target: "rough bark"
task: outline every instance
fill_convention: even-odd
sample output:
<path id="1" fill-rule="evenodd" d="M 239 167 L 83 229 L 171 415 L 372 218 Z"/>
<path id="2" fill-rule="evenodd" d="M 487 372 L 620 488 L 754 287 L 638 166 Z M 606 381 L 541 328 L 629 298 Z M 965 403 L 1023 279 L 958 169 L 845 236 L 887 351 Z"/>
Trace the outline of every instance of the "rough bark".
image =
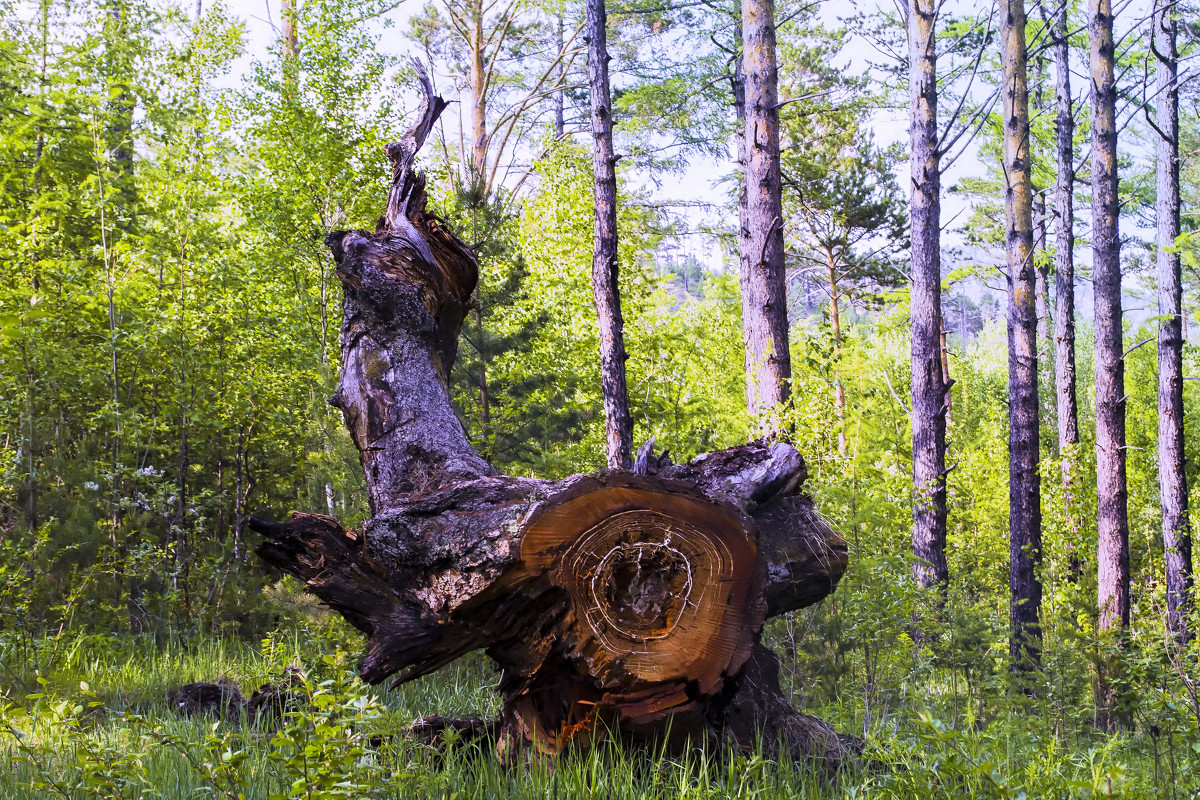
<path id="1" fill-rule="evenodd" d="M 1029 102 L 1027 77 L 1026 18 L 1023 0 L 1001 0 L 1000 50 L 1002 82 L 1004 173 L 1006 177 L 1005 197 L 1006 255 L 1008 291 L 1007 332 L 1008 343 L 1010 555 L 1010 656 L 1015 670 L 1033 669 L 1039 661 L 1041 637 L 1039 622 L 1042 588 L 1037 572 L 1041 552 L 1041 526 L 1039 466 L 1039 421 L 1036 295 L 1034 262 L 1033 199 L 1029 138 Z"/>
<path id="2" fill-rule="evenodd" d="M 1099 627 L 1103 630 L 1128 627 L 1130 610 L 1124 379 L 1117 158 L 1116 95 L 1114 68 L 1113 16 L 1111 0 L 1089 0 L 1089 42 L 1092 91 L 1092 207 L 1095 344 L 1096 426 L 1098 519 L 1098 587 Z"/>
<path id="3" fill-rule="evenodd" d="M 910 201 L 912 274 L 911 299 L 912 433 L 914 499 L 912 532 L 915 578 L 921 586 L 945 585 L 949 578 L 946 556 L 946 485 L 945 452 L 947 393 L 941 363 L 940 333 L 942 329 L 940 257 L 940 155 L 938 150 L 937 87 L 935 32 L 937 4 L 932 0 L 910 0 L 908 19 L 910 86 L 910 120 L 911 190 Z"/>
<path id="4" fill-rule="evenodd" d="M 772 415 L 787 402 L 791 375 L 786 296 L 779 139 L 778 85 L 774 9 L 774 0 L 742 0 L 743 72 L 745 123 L 743 135 L 746 212 L 740 237 L 741 280 L 748 408 L 752 416 Z M 774 430 L 779 422 L 769 418 L 765 423 Z"/>
<path id="5" fill-rule="evenodd" d="M 1159 383 L 1158 402 L 1158 458 L 1163 542 L 1166 570 L 1168 629 L 1181 641 L 1188 639 L 1192 560 L 1185 464 L 1182 356 L 1182 291 L 1180 253 L 1172 251 L 1181 229 L 1177 63 L 1177 23 L 1175 5 L 1159 0 L 1155 6 L 1153 47 L 1157 63 L 1157 91 L 1155 120 L 1157 131 L 1157 177 L 1158 311 L 1159 315 L 1158 354 Z"/>
<path id="6" fill-rule="evenodd" d="M 1056 225 L 1055 256 L 1055 304 L 1054 325 L 1056 408 L 1058 447 L 1060 458 L 1064 517 L 1067 528 L 1066 538 L 1072 550 L 1070 557 L 1070 577 L 1077 582 L 1080 571 L 1080 561 L 1074 546 L 1082 526 L 1076 495 L 1075 480 L 1077 451 L 1079 442 L 1076 391 L 1074 260 L 1074 122 L 1070 77 L 1070 51 L 1068 37 L 1067 5 L 1058 8 L 1052 27 L 1056 85 L 1055 161 L 1056 167 L 1054 202 Z"/>
<path id="7" fill-rule="evenodd" d="M 387 148 L 394 165 L 394 184 L 376 232 L 336 232 L 328 238 L 344 289 L 343 374 L 333 401 L 342 410 L 365 469 L 373 516 L 360 531 L 347 531 L 328 515 L 296 514 L 283 524 L 255 518 L 250 524 L 267 538 L 257 550 L 267 562 L 305 581 L 305 587 L 368 637 L 359 673 L 369 682 L 413 680 L 473 650 L 484 648 L 502 670 L 497 752 L 507 757 L 529 749 L 554 754 L 616 727 L 632 738 L 659 738 L 668 730 L 695 740 L 725 734 L 742 747 L 754 746 L 744 731 L 760 727 L 783 733 L 786 746 L 825 765 L 840 762 L 846 747 L 825 723 L 798 715 L 769 680 L 744 685 L 765 618 L 811 604 L 832 592 L 847 563 L 847 544 L 821 520 L 802 488 L 807 475 L 802 457 L 788 444 L 756 442 L 675 465 L 646 453 L 637 472 L 611 470 L 555 482 L 501 475 L 474 453 L 453 413 L 446 388 L 458 336 L 477 278 L 475 255 L 425 208 L 424 178 L 410 166 L 443 104 L 427 83 L 420 121 L 405 139 Z"/>
<path id="8" fill-rule="evenodd" d="M 627 392 L 625 365 L 628 356 L 625 350 L 618 278 L 618 264 L 615 159 L 612 136 L 612 122 L 606 39 L 606 15 L 604 0 L 587 0 L 588 67 L 590 87 L 593 152 L 595 215 L 592 289 L 600 330 L 601 385 L 604 411 L 608 467 L 628 469 L 632 464 L 632 423 Z"/>

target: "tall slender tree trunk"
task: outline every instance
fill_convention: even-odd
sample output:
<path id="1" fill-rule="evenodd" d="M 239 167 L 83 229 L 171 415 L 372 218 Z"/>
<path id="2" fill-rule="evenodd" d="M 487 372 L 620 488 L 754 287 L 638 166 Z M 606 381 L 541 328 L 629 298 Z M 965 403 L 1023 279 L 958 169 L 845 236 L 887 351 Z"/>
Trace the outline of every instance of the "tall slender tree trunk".
<path id="1" fill-rule="evenodd" d="M 632 466 L 632 424 L 628 400 L 625 368 L 626 354 L 623 338 L 623 325 L 618 284 L 618 261 L 615 156 L 613 148 L 611 107 L 606 40 L 606 15 L 604 0 L 587 0 L 588 63 L 591 103 L 595 206 L 595 230 L 592 284 L 600 331 L 601 381 L 606 424 L 607 462 L 609 467 L 627 469 Z"/>
<path id="2" fill-rule="evenodd" d="M 910 199 L 912 275 L 911 300 L 912 428 L 914 502 L 912 534 L 916 579 L 921 586 L 945 585 L 949 578 L 946 556 L 946 477 L 945 473 L 946 389 L 940 358 L 940 333 L 942 326 L 940 271 L 940 154 L 938 150 L 937 87 L 935 32 L 937 5 L 935 0 L 909 0 L 908 29 L 910 84 L 910 116 L 911 192 Z"/>
<path id="3" fill-rule="evenodd" d="M 485 443 L 490 435 L 490 398 L 487 371 L 487 351 L 485 341 L 486 332 L 482 320 L 482 311 L 477 305 L 474 311 L 474 319 L 476 327 L 476 335 L 479 342 L 479 360 L 477 377 L 479 394 L 480 410 L 480 423 Z M 486 451 L 490 453 L 490 446 L 485 445 Z"/>
<path id="4" fill-rule="evenodd" d="M 484 12 L 482 0 L 471 0 L 470 21 L 472 25 L 470 47 L 470 72 L 468 77 L 471 105 L 472 157 L 471 171 L 482 183 L 488 175 L 487 162 L 488 139 L 486 118 L 487 110 L 487 72 L 485 62 L 485 53 Z"/>
<path id="5" fill-rule="evenodd" d="M 128 8 L 124 0 L 108 0 L 107 9 L 109 20 L 105 35 L 105 77 L 109 98 L 105 122 L 104 145 L 111 154 L 111 162 L 96 161 L 96 176 L 100 186 L 99 216 L 101 232 L 101 250 L 105 268 L 105 290 L 108 320 L 111 396 L 111 406 L 114 420 L 110 449 L 113 482 L 111 515 L 114 540 L 123 517 L 120 501 L 120 469 L 123 440 L 120 391 L 119 322 L 116 294 L 116 283 L 120 267 L 116 242 L 131 231 L 136 207 L 136 192 L 134 170 L 133 118 L 135 101 L 130 85 L 133 67 L 129 49 L 129 29 Z M 112 189 L 116 190 L 111 203 L 106 198 Z"/>
<path id="6" fill-rule="evenodd" d="M 1166 569 L 1168 628 L 1179 640 L 1185 641 L 1189 635 L 1188 616 L 1190 605 L 1192 557 L 1185 466 L 1182 356 L 1181 273 L 1180 254 L 1172 251 L 1181 229 L 1177 62 L 1177 13 L 1173 3 L 1155 0 L 1153 47 L 1157 61 L 1156 123 L 1157 127 L 1157 175 L 1158 311 L 1159 315 L 1158 356 L 1159 381 L 1158 410 L 1159 417 L 1158 454 L 1163 543 Z"/>
<path id="7" fill-rule="evenodd" d="M 952 382 L 949 369 L 949 349 L 947 343 L 947 334 L 945 322 L 945 314 L 941 319 L 941 325 L 939 333 L 939 342 L 940 362 L 943 385 L 945 389 L 945 425 L 948 431 L 952 424 L 953 404 L 951 388 Z"/>
<path id="8" fill-rule="evenodd" d="M 1095 310 L 1095 354 L 1098 523 L 1098 587 L 1099 625 L 1102 630 L 1128 627 L 1130 613 L 1124 381 L 1117 158 L 1116 99 L 1114 68 L 1113 16 L 1111 0 L 1090 0 L 1089 13 L 1090 70 L 1092 86 L 1092 167 L 1093 263 Z"/>
<path id="9" fill-rule="evenodd" d="M 1039 398 L 1047 419 L 1057 419 L 1057 397 L 1055 389 L 1055 370 L 1052 303 L 1050 295 L 1050 275 L 1051 261 L 1047 254 L 1050 247 L 1046 187 L 1033 185 L 1034 262 L 1036 285 L 1037 344 L 1039 359 Z M 1031 95 L 1032 113 L 1031 120 L 1040 117 L 1046 110 L 1044 87 L 1046 80 L 1046 67 L 1044 53 L 1039 52 L 1035 59 L 1034 86 Z M 1036 143 L 1031 135 L 1030 140 L 1031 149 Z"/>
<path id="10" fill-rule="evenodd" d="M 846 454 L 846 434 L 843 426 L 846 406 L 846 397 L 844 385 L 841 380 L 839 371 L 837 366 L 840 361 L 842 340 L 840 318 L 839 290 L 835 260 L 832 251 L 826 252 L 830 294 L 830 316 L 834 347 L 834 356 L 835 406 L 839 425 L 838 438 L 839 454 Z"/>
<path id="11" fill-rule="evenodd" d="M 125 0 L 108 0 L 109 29 L 106 36 L 105 51 L 107 87 L 109 94 L 106 145 L 111 154 L 112 166 L 110 180 L 117 193 L 112 206 L 112 233 L 114 237 L 127 233 L 132 229 L 137 201 L 136 186 L 134 178 L 134 148 L 133 120 L 136 101 L 130 85 L 134 70 L 130 49 L 129 9 Z"/>
<path id="12" fill-rule="evenodd" d="M 299 0 L 281 0 L 281 45 L 283 49 L 281 67 L 284 100 L 294 99 L 299 85 Z"/>
<path id="13" fill-rule="evenodd" d="M 748 166 L 748 159 L 746 143 L 746 116 L 744 48 L 740 10 L 734 29 L 734 59 L 731 85 L 734 107 L 736 156 L 740 177 L 738 189 L 738 235 L 739 279 L 743 285 L 750 272 L 750 255 L 747 243 L 750 228 L 746 174 Z M 750 409 L 753 395 L 750 389 L 750 377 L 748 354 L 746 358 L 747 404 Z M 743 318 L 743 332 L 745 337 L 746 324 Z M 743 316 L 746 308 L 743 295 Z"/>
<path id="14" fill-rule="evenodd" d="M 558 55 L 557 78 L 557 88 L 555 92 L 555 129 L 556 137 L 560 139 L 565 135 L 565 99 L 566 65 L 563 53 L 565 42 L 564 34 L 565 10 L 561 7 L 557 13 L 557 51 Z"/>
<path id="15" fill-rule="evenodd" d="M 745 342 L 748 409 L 756 417 L 769 414 L 768 426 L 774 430 L 780 426 L 774 414 L 787 402 L 791 375 L 786 299 L 777 95 L 776 41 L 773 0 L 742 0 L 745 123 L 744 137 L 746 216 L 740 238 L 743 329 Z"/>
<path id="16" fill-rule="evenodd" d="M 1059 6 L 1051 24 L 1055 67 L 1056 93 L 1055 153 L 1056 171 L 1054 202 L 1056 224 L 1055 237 L 1055 311 L 1053 320 L 1057 434 L 1061 468 L 1063 506 L 1067 545 L 1070 549 L 1069 574 L 1072 581 L 1078 582 L 1081 569 L 1080 559 L 1076 547 L 1082 525 L 1076 497 L 1077 452 L 1079 441 L 1076 391 L 1074 261 L 1074 122 L 1070 76 L 1070 48 L 1068 38 L 1068 5 Z"/>
<path id="17" fill-rule="evenodd" d="M 1057 413 L 1055 385 L 1055 370 L 1052 304 L 1050 293 L 1050 259 L 1046 257 L 1044 244 L 1047 230 L 1046 207 L 1044 192 L 1034 189 L 1034 254 L 1036 340 L 1039 363 L 1039 402 L 1048 425 L 1056 426 Z"/>
<path id="18" fill-rule="evenodd" d="M 281 0 L 282 34 L 285 58 L 295 58 L 299 51 L 298 28 L 297 16 L 299 12 L 298 6 L 299 0 Z"/>
<path id="19" fill-rule="evenodd" d="M 1034 258 L 1036 336 L 1040 354 L 1049 350 L 1052 343 L 1053 322 L 1051 313 L 1049 260 Z M 1045 203 L 1040 192 L 1035 191 L 1034 216 L 1034 232 L 1033 237 L 1035 252 L 1040 248 L 1036 243 L 1045 241 Z M 1053 359 L 1047 359 L 1049 384 L 1053 384 Z M 1054 397 L 1051 396 L 1048 410 L 1052 412 Z"/>
<path id="20" fill-rule="evenodd" d="M 1042 588 L 1037 572 L 1041 554 L 1041 524 L 1039 468 L 1039 418 L 1033 218 L 1033 192 L 1030 161 L 1029 98 L 1027 76 L 1026 16 L 1023 0 L 1002 0 L 1000 36 L 1002 79 L 1004 172 L 1006 177 L 1005 198 L 1006 254 L 1009 296 L 1007 317 L 1009 394 L 1010 607 L 1010 656 L 1015 670 L 1026 671 L 1036 667 L 1040 657 L 1041 633 L 1039 623 Z"/>

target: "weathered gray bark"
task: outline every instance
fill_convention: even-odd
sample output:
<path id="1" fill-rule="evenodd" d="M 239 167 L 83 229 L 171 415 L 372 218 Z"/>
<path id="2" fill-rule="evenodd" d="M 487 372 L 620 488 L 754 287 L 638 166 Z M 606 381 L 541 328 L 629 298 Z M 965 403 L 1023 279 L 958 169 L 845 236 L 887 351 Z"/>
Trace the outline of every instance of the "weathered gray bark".
<path id="1" fill-rule="evenodd" d="M 1158 341 L 1159 399 L 1158 459 L 1163 541 L 1166 571 L 1168 628 L 1178 639 L 1185 641 L 1189 634 L 1188 614 L 1190 607 L 1192 557 L 1185 466 L 1182 354 L 1182 291 L 1180 254 L 1172 251 L 1181 230 L 1178 101 L 1177 9 L 1173 3 L 1157 0 L 1154 17 L 1153 46 L 1157 64 L 1157 92 L 1155 121 L 1157 129 L 1157 176 L 1158 312 L 1160 317 Z"/>
<path id="2" fill-rule="evenodd" d="M 933 0 L 910 0 L 908 22 L 910 86 L 911 218 L 912 283 L 911 292 L 912 433 L 914 497 L 912 534 L 916 579 L 921 586 L 945 585 L 949 578 L 946 556 L 946 484 L 945 451 L 947 391 L 941 364 L 940 341 L 942 326 L 940 270 L 940 153 L 938 149 L 936 52 L 935 37 L 937 3 Z"/>
<path id="3" fill-rule="evenodd" d="M 1026 17 L 1023 0 L 1002 0 L 1000 8 L 1000 42 L 1005 193 L 1006 256 L 1009 301 L 1007 316 L 1009 396 L 1010 604 L 1010 657 L 1015 669 L 1023 671 L 1036 667 L 1040 657 L 1041 635 L 1039 622 L 1042 588 L 1037 569 L 1041 555 L 1041 525 L 1039 463 L 1039 417 L 1033 221 L 1033 198 L 1029 138 L 1029 114 L 1027 74 Z"/>
<path id="4" fill-rule="evenodd" d="M 332 402 L 342 410 L 364 466 L 373 515 L 361 531 L 347 531 L 328 515 L 295 514 L 284 524 L 254 518 L 249 524 L 268 539 L 257 550 L 266 561 L 305 581 L 306 588 L 368 636 L 360 673 L 369 682 L 410 680 L 482 647 L 503 669 L 499 689 L 504 701 L 496 751 L 507 757 L 531 747 L 551 754 L 586 742 L 610 725 L 635 738 L 679 734 L 702 739 L 723 733 L 740 747 L 753 748 L 758 727 L 784 734 L 786 747 L 826 765 L 837 764 L 848 750 L 827 724 L 797 714 L 769 680 L 744 684 L 746 665 L 769 670 L 755 654 L 763 619 L 814 603 L 832 591 L 846 566 L 847 544 L 820 519 L 802 488 L 807 475 L 802 457 L 789 444 L 756 442 L 673 465 L 664 457 L 639 459 L 640 473 L 614 470 L 555 482 L 501 475 L 473 452 L 451 407 L 447 387 L 458 335 L 478 277 L 475 255 L 425 209 L 424 177 L 411 169 L 413 157 L 443 107 L 424 81 L 427 98 L 418 123 L 405 139 L 387 148 L 394 165 L 394 183 L 376 231 L 333 232 L 328 238 L 344 290 L 343 373 Z"/>
<path id="5" fill-rule="evenodd" d="M 1124 378 L 1117 157 L 1116 96 L 1114 69 L 1113 14 L 1110 0 L 1089 0 L 1089 42 L 1092 91 L 1092 208 L 1095 341 L 1096 426 L 1098 518 L 1098 585 L 1099 625 L 1102 630 L 1128 627 L 1130 610 Z"/>
<path id="6" fill-rule="evenodd" d="M 774 0 L 742 0 L 743 72 L 745 118 L 743 179 L 746 196 L 746 213 L 739 239 L 742 269 L 741 280 L 748 408 L 753 417 L 775 412 L 787 403 L 791 373 L 786 297 L 779 138 L 778 84 L 774 11 Z M 766 421 L 771 430 L 778 428 L 778 421 Z"/>
<path id="7" fill-rule="evenodd" d="M 615 159 L 612 136 L 612 122 L 606 39 L 606 15 L 604 0 L 587 0 L 587 31 L 594 177 L 595 217 L 592 289 L 600 330 L 601 385 L 604 410 L 608 467 L 627 469 L 632 466 L 632 424 L 627 391 L 625 362 L 628 357 L 625 350 L 618 278 L 618 264 Z"/>

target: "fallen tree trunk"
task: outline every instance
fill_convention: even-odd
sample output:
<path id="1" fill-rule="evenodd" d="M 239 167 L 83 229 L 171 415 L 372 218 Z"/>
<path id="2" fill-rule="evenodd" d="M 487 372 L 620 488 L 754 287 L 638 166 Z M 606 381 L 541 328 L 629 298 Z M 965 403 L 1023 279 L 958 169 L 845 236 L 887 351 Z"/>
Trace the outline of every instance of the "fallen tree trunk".
<path id="1" fill-rule="evenodd" d="M 774 657 L 758 643 L 764 619 L 815 603 L 832 591 L 847 565 L 847 544 L 822 521 L 801 488 L 807 474 L 802 457 L 788 444 L 759 442 L 698 457 L 680 466 L 642 452 L 634 471 L 612 470 L 554 482 L 501 475 L 474 452 L 452 407 L 447 387 L 461 325 L 478 278 L 475 255 L 426 209 L 424 178 L 411 163 L 444 104 L 419 70 L 426 95 L 417 123 L 404 139 L 387 147 L 394 169 L 393 187 L 375 232 L 337 232 L 327 237 L 344 290 L 342 377 L 331 403 L 342 410 L 366 472 L 372 516 L 361 531 L 346 531 L 333 517 L 296 513 L 284 524 L 255 518 L 250 525 L 266 537 L 257 551 L 264 560 L 304 581 L 307 589 L 367 635 L 367 650 L 359 669 L 364 680 L 402 682 L 427 674 L 471 651 L 483 648 L 503 670 L 499 688 L 504 700 L 498 748 L 509 753 L 528 747 L 550 754 L 615 726 L 629 736 L 705 736 L 721 731 L 750 748 L 759 729 L 781 738 L 793 752 L 833 766 L 843 757 L 843 744 L 825 723 L 796 713 L 779 692 Z"/>

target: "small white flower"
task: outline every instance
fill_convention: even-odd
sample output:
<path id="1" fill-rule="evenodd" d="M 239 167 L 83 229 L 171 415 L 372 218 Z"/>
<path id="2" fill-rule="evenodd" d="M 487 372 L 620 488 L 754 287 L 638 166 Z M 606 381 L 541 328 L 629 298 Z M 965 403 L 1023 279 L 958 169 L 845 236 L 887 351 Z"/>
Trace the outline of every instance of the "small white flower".
<path id="1" fill-rule="evenodd" d="M 86 481 L 88 482 L 83 483 L 83 487 L 88 490 L 95 491 L 99 489 L 99 485 L 95 482 L 91 481 Z"/>
<path id="2" fill-rule="evenodd" d="M 138 475 L 149 478 L 151 477 L 155 477 L 160 473 L 153 465 L 141 468 L 137 470 Z"/>

